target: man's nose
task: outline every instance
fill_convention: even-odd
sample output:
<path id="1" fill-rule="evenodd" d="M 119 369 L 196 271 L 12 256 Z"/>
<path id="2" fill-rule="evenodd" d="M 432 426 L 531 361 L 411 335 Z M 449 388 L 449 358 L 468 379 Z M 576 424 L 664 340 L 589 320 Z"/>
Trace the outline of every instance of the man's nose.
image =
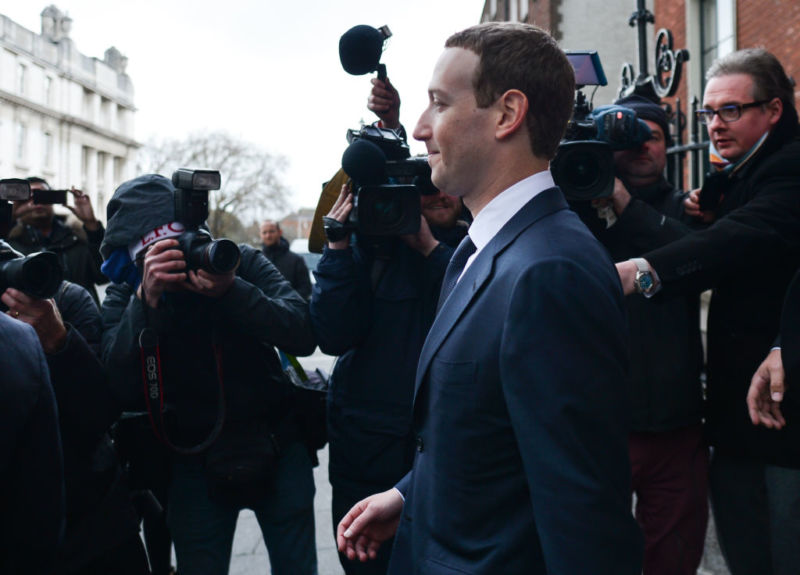
<path id="1" fill-rule="evenodd" d="M 420 117 L 414 129 L 413 134 L 414 139 L 421 141 L 425 141 L 431 138 L 431 132 L 429 124 L 427 120 L 427 110 Z"/>

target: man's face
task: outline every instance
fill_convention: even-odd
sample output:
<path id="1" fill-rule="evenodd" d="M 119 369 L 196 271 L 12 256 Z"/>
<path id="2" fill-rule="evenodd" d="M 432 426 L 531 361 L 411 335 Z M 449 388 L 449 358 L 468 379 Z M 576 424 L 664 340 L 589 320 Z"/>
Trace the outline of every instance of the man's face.
<path id="1" fill-rule="evenodd" d="M 740 119 L 726 123 L 717 114 L 707 126 L 709 136 L 714 146 L 723 158 L 729 161 L 736 161 L 742 158 L 756 143 L 759 139 L 777 123 L 781 115 L 780 101 L 776 98 L 764 106 L 759 106 L 743 109 Z M 712 78 L 708 81 L 703 100 L 703 108 L 716 110 L 725 105 L 751 103 L 755 101 L 752 76 L 745 74 L 734 74 Z"/>
<path id="2" fill-rule="evenodd" d="M 445 194 L 468 197 L 480 192 L 485 182 L 485 173 L 488 167 L 485 152 L 488 145 L 494 142 L 494 132 L 491 108 L 478 108 L 472 82 L 480 57 L 471 51 L 460 48 L 447 48 L 437 62 L 429 87 L 429 105 L 421 116 L 414 131 L 414 137 L 426 144 L 434 185 Z"/>
<path id="3" fill-rule="evenodd" d="M 637 148 L 614 152 L 614 158 L 616 175 L 625 181 L 635 185 L 647 185 L 657 182 L 663 174 L 666 163 L 666 146 L 665 137 L 662 129 L 655 121 L 643 120 L 651 129 L 653 138 L 645 142 Z"/>
<path id="4" fill-rule="evenodd" d="M 50 226 L 54 215 L 54 210 L 52 205 L 48 204 L 34 204 L 32 196 L 28 201 L 18 201 L 14 202 L 13 211 L 13 217 L 25 224 L 37 228 Z M 47 186 L 39 182 L 34 182 L 30 184 L 31 190 L 40 190 L 47 189 Z"/>
<path id="5" fill-rule="evenodd" d="M 445 229 L 449 229 L 453 227 L 461 213 L 462 207 L 462 203 L 459 197 L 438 192 L 432 195 L 421 195 L 421 211 L 427 222 L 430 226 Z"/>
<path id="6" fill-rule="evenodd" d="M 274 223 L 269 222 L 261 225 L 260 232 L 262 244 L 268 247 L 278 244 L 280 240 L 281 234 L 278 226 Z"/>

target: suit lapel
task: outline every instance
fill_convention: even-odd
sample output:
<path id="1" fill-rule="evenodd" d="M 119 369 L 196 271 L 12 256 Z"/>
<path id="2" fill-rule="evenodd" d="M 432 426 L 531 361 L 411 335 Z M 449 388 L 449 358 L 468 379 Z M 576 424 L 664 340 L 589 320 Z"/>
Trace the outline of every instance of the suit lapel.
<path id="1" fill-rule="evenodd" d="M 429 364 L 436 352 L 492 274 L 496 257 L 521 233 L 540 219 L 559 210 L 568 208 L 563 196 L 558 188 L 550 188 L 537 195 L 521 208 L 503 227 L 478 255 L 463 275 L 438 313 L 425 341 L 419 360 L 415 384 L 415 399 L 425 377 Z"/>

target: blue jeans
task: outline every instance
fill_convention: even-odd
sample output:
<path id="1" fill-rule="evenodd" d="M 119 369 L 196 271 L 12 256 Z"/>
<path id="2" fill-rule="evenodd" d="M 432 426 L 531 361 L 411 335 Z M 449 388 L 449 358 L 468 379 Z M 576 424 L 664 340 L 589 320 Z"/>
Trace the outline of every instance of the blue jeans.
<path id="1" fill-rule="evenodd" d="M 721 550 L 732 575 L 796 575 L 800 561 L 800 470 L 779 467 L 715 451 L 712 456 L 710 474 L 711 501 Z"/>
<path id="2" fill-rule="evenodd" d="M 224 575 L 228 573 L 234 532 L 240 508 L 209 500 L 207 484 L 202 463 L 198 461 L 178 458 L 173 465 L 173 476 L 169 498 L 168 523 L 175 546 L 179 572 L 183 575 Z M 269 556 L 273 575 L 317 575 L 317 568 L 313 500 L 315 491 L 311 463 L 305 446 L 301 443 L 295 443 L 285 450 L 280 459 L 273 489 L 267 497 L 252 508 L 260 525 Z"/>

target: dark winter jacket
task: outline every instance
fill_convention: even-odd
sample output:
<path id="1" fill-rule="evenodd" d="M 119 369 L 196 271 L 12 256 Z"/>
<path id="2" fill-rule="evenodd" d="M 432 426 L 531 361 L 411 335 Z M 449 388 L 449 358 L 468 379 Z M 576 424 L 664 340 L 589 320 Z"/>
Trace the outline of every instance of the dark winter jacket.
<path id="1" fill-rule="evenodd" d="M 66 222 L 62 216 L 56 216 L 53 220 L 51 236 L 45 238 L 36 228 L 19 222 L 9 233 L 8 242 L 17 250 L 26 255 L 45 250 L 57 253 L 64 272 L 64 279 L 84 287 L 99 306 L 98 296 L 94 286 L 108 283 L 108 279 L 100 270 L 103 260 L 99 250 L 105 231 L 102 225 L 97 231 L 88 231 L 80 222 L 74 221 Z"/>
<path id="2" fill-rule="evenodd" d="M 143 411 L 142 372 L 138 337 L 147 325 L 158 333 L 165 399 L 169 410 L 167 428 L 173 441 L 184 445 L 195 444 L 207 436 L 216 418 L 219 395 L 219 372 L 223 381 L 226 407 L 226 425 L 238 422 L 265 421 L 271 425 L 280 422 L 291 408 L 293 390 L 283 372 L 275 346 L 293 355 L 309 355 L 315 348 L 308 312 L 308 305 L 295 291 L 261 252 L 247 245 L 241 245 L 241 262 L 231 289 L 220 298 L 213 299 L 190 292 L 167 293 L 157 309 L 149 308 L 127 284 L 113 284 L 108 288 L 102 309 L 104 331 L 103 340 L 103 358 L 128 411 Z M 215 360 L 220 351 L 220 364 Z"/>
<path id="3" fill-rule="evenodd" d="M 273 246 L 262 246 L 263 253 L 290 283 L 295 290 L 307 301 L 311 295 L 311 284 L 308 270 L 302 257 L 289 250 L 289 245 L 288 241 L 281 237 L 279 243 Z"/>
<path id="4" fill-rule="evenodd" d="M 62 456 L 56 404 L 43 352 L 33 328 L 0 312 L 0 437 L 0 561 L 0 573 L 21 573 L 41 575 L 49 573 L 63 531 L 64 515 L 64 493 Z"/>
<path id="5" fill-rule="evenodd" d="M 413 456 L 412 408 L 416 368 L 421 348 L 434 318 L 441 282 L 454 249 L 442 242 L 428 257 L 424 257 L 395 238 L 391 238 L 384 253 L 385 258 L 377 261 L 371 246 L 356 245 L 344 250 L 331 250 L 326 246 L 315 273 L 316 280 L 310 305 L 312 321 L 320 350 L 339 357 L 330 380 L 328 423 L 330 447 L 330 474 L 333 487 L 346 487 L 353 484 L 370 485 L 377 490 L 388 489 L 410 470 Z M 456 246 L 467 229 L 462 227 L 449 243 Z"/>
<path id="6" fill-rule="evenodd" d="M 635 293 L 626 298 L 630 336 L 632 430 L 636 432 L 661 432 L 700 423 L 702 416 L 702 393 L 700 377 L 703 366 L 703 354 L 699 323 L 699 294 L 694 293 L 672 298 L 658 295 L 648 300 Z M 685 215 L 683 203 L 686 194 L 673 188 L 665 179 L 653 185 L 640 188 L 629 187 L 632 198 L 614 225 L 597 233 L 598 238 L 608 250 L 615 262 L 624 261 L 676 240 L 692 232 L 692 219 Z"/>
<path id="7" fill-rule="evenodd" d="M 58 405 L 64 456 L 67 518 L 64 541 L 60 547 L 56 573 L 69 573 L 77 570 L 93 559 L 135 536 L 138 531 L 138 520 L 131 504 L 120 466 L 107 432 L 121 412 L 120 401 L 112 394 L 105 370 L 98 357 L 101 334 L 100 312 L 85 288 L 64 281 L 54 299 L 67 329 L 67 339 L 62 349 L 46 356 Z"/>
<path id="8" fill-rule="evenodd" d="M 768 352 L 779 330 L 779 322 L 784 294 L 800 261 L 800 141 L 796 124 L 782 127 L 781 123 L 749 161 L 722 182 L 720 200 L 715 207 L 716 221 L 707 229 L 688 236 L 667 246 L 644 254 L 660 277 L 664 294 L 697 292 L 713 287 L 708 320 L 708 428 L 710 441 L 719 451 L 780 465 L 800 468 L 800 396 L 787 394 L 780 408 L 789 423 L 781 432 L 753 426 L 749 418 L 745 400 L 751 377 Z"/>

